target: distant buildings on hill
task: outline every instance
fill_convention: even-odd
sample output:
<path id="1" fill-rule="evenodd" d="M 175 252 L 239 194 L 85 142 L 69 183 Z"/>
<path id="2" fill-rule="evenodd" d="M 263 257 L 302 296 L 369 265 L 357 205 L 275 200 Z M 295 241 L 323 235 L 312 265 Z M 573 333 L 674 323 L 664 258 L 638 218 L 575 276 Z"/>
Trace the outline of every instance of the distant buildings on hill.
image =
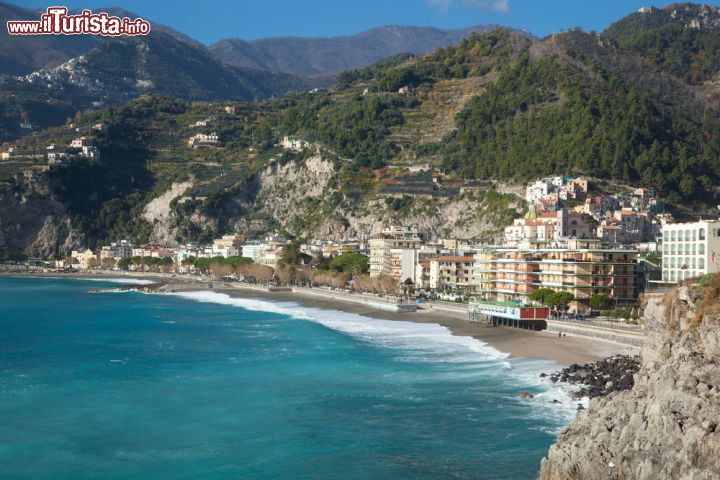
<path id="1" fill-rule="evenodd" d="M 527 213 L 504 228 L 497 244 L 479 244 L 456 238 L 433 238 L 412 225 L 390 225 L 377 232 L 345 241 L 314 240 L 298 247 L 315 261 L 349 252 L 357 252 L 368 256 L 369 276 L 389 278 L 421 288 L 503 302 L 528 302 L 533 292 L 543 289 L 569 293 L 572 297 L 571 310 L 584 312 L 590 309 L 590 299 L 600 296 L 615 307 L 633 306 L 648 280 L 672 283 L 718 271 L 720 260 L 720 221 L 703 221 L 688 223 L 673 223 L 673 219 L 656 208 L 660 203 L 650 190 L 640 188 L 625 194 L 594 192 L 591 184 L 583 179 L 552 177 L 530 183 L 526 188 Z M 292 242 L 278 234 L 252 239 L 229 233 L 205 245 L 189 244 L 171 248 L 150 245 L 136 246 L 124 239 L 102 247 L 97 254 L 89 250 L 72 251 L 72 265 L 76 268 L 107 267 L 124 258 L 135 257 L 168 258 L 177 272 L 193 272 L 191 258 L 245 257 L 258 264 L 276 268 Z M 81 149 L 92 144 L 79 137 L 68 148 Z M 141 264 L 130 268 L 146 268 Z"/>

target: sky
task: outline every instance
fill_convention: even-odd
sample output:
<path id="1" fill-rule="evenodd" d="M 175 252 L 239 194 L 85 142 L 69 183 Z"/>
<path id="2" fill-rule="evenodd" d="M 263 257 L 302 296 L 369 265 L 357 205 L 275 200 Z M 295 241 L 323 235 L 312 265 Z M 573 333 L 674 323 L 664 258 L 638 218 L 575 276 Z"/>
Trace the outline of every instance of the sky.
<path id="1" fill-rule="evenodd" d="M 353 34 L 376 26 L 392 24 L 457 28 L 481 24 L 498 24 L 527 30 L 540 37 L 575 27 L 588 31 L 602 31 L 613 22 L 643 6 L 664 6 L 673 2 L 651 3 L 645 0 L 368 0 L 114 0 L 59 0 L 48 2 L 33 0 L 4 0 L 27 8 L 44 9 L 51 5 L 63 5 L 71 9 L 89 8 L 98 11 L 103 7 L 116 6 L 133 12 L 148 20 L 166 24 L 206 44 L 225 38 L 254 39 L 279 36 L 323 37 Z M 720 0 L 702 2 L 720 7 Z"/>

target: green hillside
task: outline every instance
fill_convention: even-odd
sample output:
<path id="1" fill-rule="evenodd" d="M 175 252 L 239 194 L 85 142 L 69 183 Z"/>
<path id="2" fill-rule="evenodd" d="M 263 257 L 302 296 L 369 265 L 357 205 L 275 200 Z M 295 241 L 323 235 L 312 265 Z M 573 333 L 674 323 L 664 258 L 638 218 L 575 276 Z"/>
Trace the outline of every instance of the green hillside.
<path id="1" fill-rule="evenodd" d="M 64 145 L 80 133 L 95 137 L 102 161 L 74 161 L 42 173 L 50 188 L 33 193 L 59 200 L 74 228 L 90 242 L 124 236 L 146 241 L 153 227 L 138 215 L 150 201 L 162 195 L 175 182 L 190 182 L 185 198 L 172 204 L 172 240 L 204 240 L 239 227 L 252 234 L 283 226 L 292 232 L 312 233 L 348 226 L 346 215 L 378 216 L 433 217 L 442 199 L 457 199 L 468 212 L 474 211 L 473 202 L 499 199 L 497 214 L 505 223 L 523 207 L 511 198 L 492 191 L 492 181 L 519 183 L 548 174 L 588 175 L 614 183 L 654 188 L 678 216 L 714 210 L 720 199 L 720 119 L 698 87 L 624 44 L 616 23 L 613 36 L 570 31 L 538 41 L 504 30 L 469 37 L 458 44 L 422 56 L 400 55 L 360 70 L 351 70 L 340 75 L 335 89 L 246 102 L 220 103 L 189 102 L 172 99 L 182 90 L 200 95 L 230 87 L 231 78 L 183 54 L 186 44 L 173 54 L 186 59 L 185 72 L 200 68 L 191 80 L 173 72 L 153 57 L 159 48 L 150 43 L 106 42 L 104 52 L 126 58 L 144 78 L 154 78 L 171 97 L 143 96 L 118 107 L 84 112 L 64 126 L 32 134 L 16 144 L 30 151 L 52 143 Z M 291 164 L 298 170 L 314 154 L 333 164 L 316 199 L 292 200 L 310 187 L 297 180 L 285 187 L 270 187 L 263 175 Z M 34 187 L 17 177 L 30 163 L 4 164 L 0 179 L 20 195 Z M 221 142 L 208 148 L 190 149 L 187 140 L 198 132 L 217 132 Z M 313 145 L 302 152 L 286 152 L 276 146 L 284 136 L 296 136 Z M 442 172 L 444 185 L 438 191 L 430 174 L 412 173 L 430 169 Z M 111 68 L 117 62 L 94 60 L 95 68 Z M 466 185 L 489 196 L 461 193 Z M 123 71 L 112 71 L 107 79 L 122 78 Z M 307 205 L 290 215 L 293 205 Z M 105 126 L 99 133 L 92 128 L 99 123 Z M 686 35 L 683 29 L 670 37 Z M 193 126 L 207 120 L 206 127 Z"/>
<path id="2" fill-rule="evenodd" d="M 716 113 L 707 111 L 690 88 L 678 81 L 665 79 L 661 71 L 599 37 L 577 31 L 565 33 L 537 42 L 501 30 L 482 36 L 472 36 L 456 45 L 418 59 L 411 59 L 384 69 L 348 74 L 354 81 L 329 97 L 296 99 L 280 114 L 279 131 L 313 138 L 335 148 L 340 155 L 351 158 L 355 165 L 376 167 L 410 157 L 416 162 L 432 161 L 469 179 L 508 178 L 523 180 L 551 173 L 585 174 L 592 171 L 595 175 L 653 187 L 673 203 L 706 201 L 715 196 L 720 168 L 720 124 Z M 412 122 L 447 82 L 463 82 L 478 78 L 481 85 L 454 118 L 453 128 L 438 141 L 420 144 L 402 139 L 412 138 L 411 128 L 434 128 L 432 121 L 422 125 Z M 408 97 L 394 93 L 402 86 L 409 85 L 415 92 Z M 368 88 L 369 95 L 357 94 Z"/>
<path id="3" fill-rule="evenodd" d="M 720 71 L 720 11 L 715 7 L 687 3 L 671 5 L 662 9 L 654 8 L 647 12 L 636 12 L 614 23 L 603 34 L 618 42 L 620 46 L 634 52 L 668 72 L 692 84 L 701 84 L 715 77 Z"/>

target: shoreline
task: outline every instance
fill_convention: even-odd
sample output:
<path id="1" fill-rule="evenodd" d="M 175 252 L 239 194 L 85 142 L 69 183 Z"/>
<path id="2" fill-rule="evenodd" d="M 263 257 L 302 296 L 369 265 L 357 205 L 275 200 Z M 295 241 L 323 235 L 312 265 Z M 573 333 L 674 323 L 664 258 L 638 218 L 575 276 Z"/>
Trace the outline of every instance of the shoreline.
<path id="1" fill-rule="evenodd" d="M 138 273 L 129 274 L 113 272 L 94 272 L 88 273 L 54 274 L 6 274 L 0 276 L 19 277 L 102 279 L 118 278 L 154 280 L 171 283 L 178 291 L 205 291 L 223 293 L 236 298 L 240 297 L 297 303 L 304 307 L 352 313 L 376 319 L 437 324 L 447 328 L 452 335 L 472 337 L 502 352 L 509 354 L 511 358 L 524 358 L 549 360 L 563 367 L 573 364 L 590 363 L 617 354 L 635 355 L 639 353 L 639 349 L 607 341 L 569 335 L 560 339 L 556 334 L 545 331 L 516 330 L 502 327 L 494 327 L 469 322 L 465 313 L 423 308 L 414 313 L 392 313 L 363 305 L 359 299 L 344 298 L 348 295 L 320 289 L 317 293 L 300 290 L 272 292 L 260 287 L 241 284 L 225 284 L 220 287 L 210 288 L 193 277 Z"/>

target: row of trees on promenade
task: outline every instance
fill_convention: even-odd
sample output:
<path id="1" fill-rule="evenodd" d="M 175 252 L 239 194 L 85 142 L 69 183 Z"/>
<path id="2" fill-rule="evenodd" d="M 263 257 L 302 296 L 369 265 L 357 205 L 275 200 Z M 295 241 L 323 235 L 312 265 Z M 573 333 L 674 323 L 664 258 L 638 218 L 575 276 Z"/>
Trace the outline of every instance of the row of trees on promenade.
<path id="1" fill-rule="evenodd" d="M 239 256 L 202 258 L 188 257 L 181 261 L 180 265 L 186 269 L 192 268 L 195 272 L 211 276 L 215 278 L 238 277 L 251 282 L 263 283 L 274 282 L 290 285 L 325 286 L 341 289 L 350 287 L 357 291 L 387 294 L 397 294 L 400 290 L 397 280 L 392 277 L 384 275 L 373 277 L 369 277 L 369 257 L 355 252 L 348 252 L 332 257 L 320 257 L 316 259 L 300 251 L 298 243 L 290 243 L 274 268 L 266 265 L 254 263 L 252 259 Z M 120 259 L 116 266 L 125 270 L 132 268 L 147 271 L 154 271 L 166 273 L 176 271 L 178 266 L 172 258 L 138 257 Z M 115 265 L 114 261 L 103 266 L 111 267 Z"/>

